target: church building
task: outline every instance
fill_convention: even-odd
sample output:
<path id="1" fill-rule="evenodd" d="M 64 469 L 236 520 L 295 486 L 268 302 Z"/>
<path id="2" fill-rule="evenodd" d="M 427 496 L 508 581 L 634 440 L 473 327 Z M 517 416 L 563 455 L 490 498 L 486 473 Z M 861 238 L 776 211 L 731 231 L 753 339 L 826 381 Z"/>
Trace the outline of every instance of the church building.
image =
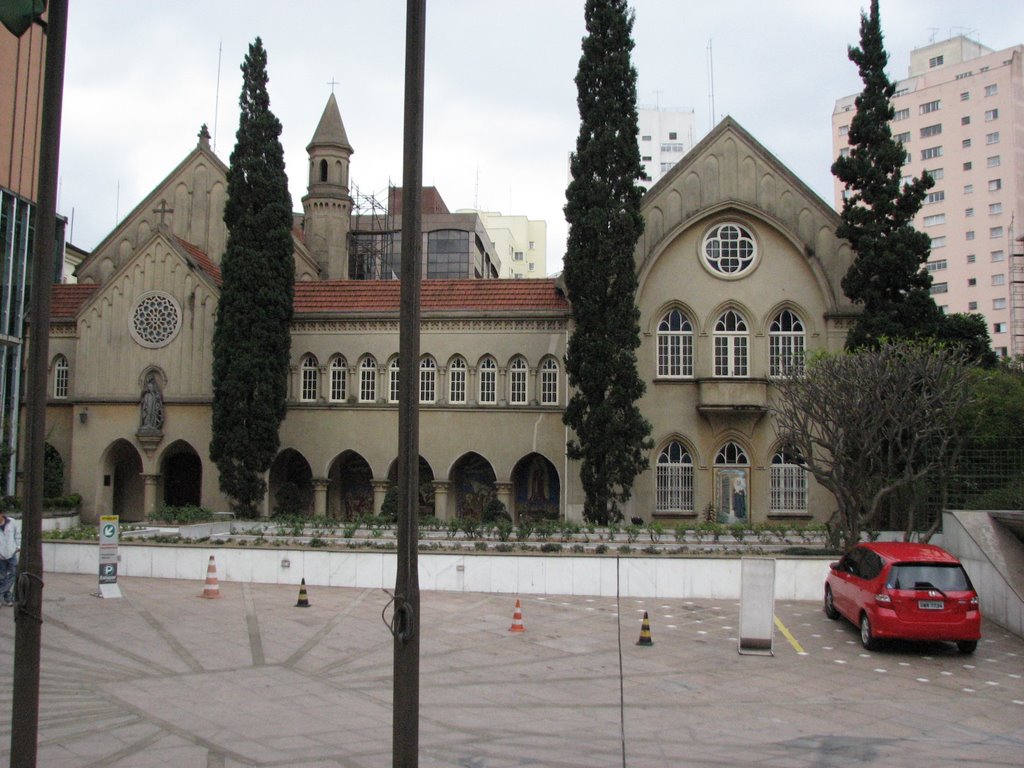
<path id="1" fill-rule="evenodd" d="M 727 117 L 645 195 L 641 209 L 647 226 L 635 253 L 642 339 L 637 358 L 647 389 L 639 407 L 653 426 L 649 471 L 637 477 L 626 515 L 672 523 L 714 515 L 723 522 L 826 520 L 835 504 L 778 441 L 772 422 L 773 377 L 787 374 L 815 349 L 840 350 L 854 311 L 839 286 L 853 252 L 834 235 L 839 216 L 740 126 Z M 63 462 L 65 490 L 81 494 L 83 522 L 107 513 L 140 521 L 163 505 L 193 504 L 228 511 L 211 459 L 212 341 L 227 232 L 223 219 L 227 166 L 213 153 L 204 127 L 196 146 L 78 266 L 78 284 L 53 286 L 47 442 Z M 567 429 L 561 421 L 569 390 L 563 357 L 572 326 L 570 301 L 558 279 L 496 280 L 486 241 L 472 221 L 438 211 L 424 235 L 424 260 L 437 259 L 438 271 L 423 268 L 420 375 L 420 512 L 443 519 L 480 515 L 490 498 L 500 499 L 515 519 L 526 516 L 582 520 L 583 500 L 577 466 L 566 457 Z M 397 474 L 399 282 L 366 265 L 367 223 L 354 214 L 348 173 L 353 151 L 332 93 L 308 148 L 309 182 L 293 232 L 296 277 L 288 411 L 280 430 L 281 449 L 269 472 L 263 514 L 270 515 L 287 502 L 312 515 L 344 519 L 377 512 Z"/>

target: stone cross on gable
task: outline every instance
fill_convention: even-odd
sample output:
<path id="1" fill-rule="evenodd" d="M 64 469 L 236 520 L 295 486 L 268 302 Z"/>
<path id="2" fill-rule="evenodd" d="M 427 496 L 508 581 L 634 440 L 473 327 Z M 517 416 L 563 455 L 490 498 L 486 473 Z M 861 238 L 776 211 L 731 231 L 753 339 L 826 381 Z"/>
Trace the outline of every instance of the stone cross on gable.
<path id="1" fill-rule="evenodd" d="M 334 92 L 334 88 L 338 83 L 332 76 L 332 80 L 327 82 L 327 84 L 331 86 L 332 95 Z"/>
<path id="2" fill-rule="evenodd" d="M 162 199 L 159 207 L 154 209 L 153 212 L 159 214 L 160 218 L 159 224 L 160 228 L 165 226 L 165 214 L 172 213 L 174 209 L 168 207 L 165 199 Z"/>

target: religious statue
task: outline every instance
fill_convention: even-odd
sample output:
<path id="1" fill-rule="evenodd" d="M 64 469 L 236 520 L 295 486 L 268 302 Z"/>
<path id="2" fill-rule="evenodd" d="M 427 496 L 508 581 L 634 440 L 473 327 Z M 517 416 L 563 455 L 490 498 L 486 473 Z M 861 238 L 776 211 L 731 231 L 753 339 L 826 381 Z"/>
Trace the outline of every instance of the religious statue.
<path id="1" fill-rule="evenodd" d="M 142 394 L 140 405 L 140 430 L 153 431 L 161 431 L 164 423 L 164 407 L 161 393 L 158 386 L 155 373 L 150 373 L 146 379 L 145 388 Z"/>

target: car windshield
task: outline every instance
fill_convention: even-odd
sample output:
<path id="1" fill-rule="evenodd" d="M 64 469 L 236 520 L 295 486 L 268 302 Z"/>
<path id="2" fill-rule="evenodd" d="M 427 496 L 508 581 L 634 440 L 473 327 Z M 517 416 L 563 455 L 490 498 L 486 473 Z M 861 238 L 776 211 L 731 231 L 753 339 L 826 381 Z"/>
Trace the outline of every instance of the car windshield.
<path id="1" fill-rule="evenodd" d="M 972 589 L 969 579 L 960 564 L 902 563 L 892 566 L 886 586 L 892 589 L 934 589 L 942 591 L 967 591 Z"/>

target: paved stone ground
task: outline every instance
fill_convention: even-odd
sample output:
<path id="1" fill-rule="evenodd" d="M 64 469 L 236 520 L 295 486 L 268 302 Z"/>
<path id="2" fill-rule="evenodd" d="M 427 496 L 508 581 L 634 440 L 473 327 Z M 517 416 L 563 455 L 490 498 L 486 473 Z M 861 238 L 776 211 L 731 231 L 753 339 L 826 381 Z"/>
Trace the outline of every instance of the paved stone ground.
<path id="1" fill-rule="evenodd" d="M 625 765 L 631 766 L 879 766 L 1024 766 L 1024 641 L 988 623 L 976 655 L 961 657 L 953 645 L 893 643 L 878 652 L 863 652 L 853 625 L 828 621 L 816 603 L 778 602 L 775 614 L 793 640 L 776 631 L 774 657 L 737 654 L 737 601 L 681 601 L 564 597 L 522 597 L 524 634 L 509 633 L 515 600 L 507 595 L 424 592 L 422 601 L 420 765 L 481 767 L 536 766 L 598 768 L 624 765 L 620 722 L 619 635 L 624 678 Z M 44 590 L 39 766 L 65 768 L 234 768 L 245 766 L 304 768 L 390 766 L 393 641 L 380 616 L 390 598 L 380 590 L 310 588 L 308 608 L 295 608 L 298 592 L 290 586 L 220 583 L 221 600 L 202 600 L 203 581 L 122 579 L 123 599 L 98 599 L 95 577 L 51 573 Z M 14 630 L 10 608 L 0 618 L 0 760 L 8 760 Z M 636 646 L 644 610 L 649 611 L 653 647 Z"/>

